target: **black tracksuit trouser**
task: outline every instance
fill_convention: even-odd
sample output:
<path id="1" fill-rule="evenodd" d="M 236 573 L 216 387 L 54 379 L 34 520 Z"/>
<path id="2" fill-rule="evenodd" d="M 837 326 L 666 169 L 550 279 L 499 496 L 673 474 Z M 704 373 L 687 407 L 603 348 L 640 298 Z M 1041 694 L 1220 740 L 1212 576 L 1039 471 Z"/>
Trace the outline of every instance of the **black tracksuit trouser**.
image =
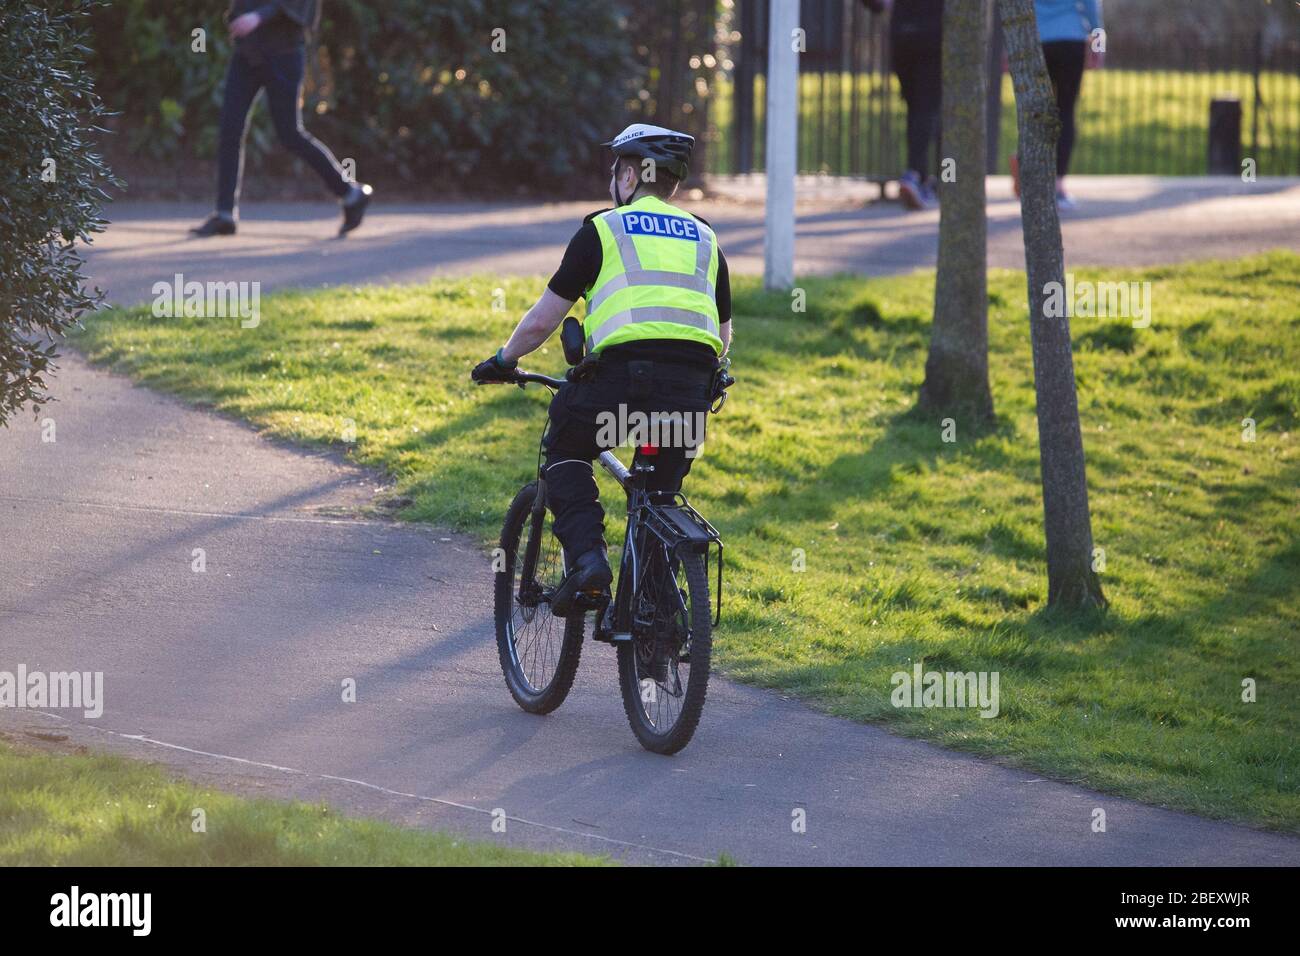
<path id="1" fill-rule="evenodd" d="M 243 162 L 243 144 L 248 120 L 256 95 L 264 88 L 274 127 L 281 143 L 310 166 L 334 195 L 341 199 L 349 194 L 351 186 L 330 150 L 304 130 L 301 117 L 301 95 L 305 64 L 305 49 L 299 47 L 251 57 L 238 51 L 232 56 L 226 75 L 220 120 L 218 156 L 218 211 L 233 214 L 237 206 Z"/>

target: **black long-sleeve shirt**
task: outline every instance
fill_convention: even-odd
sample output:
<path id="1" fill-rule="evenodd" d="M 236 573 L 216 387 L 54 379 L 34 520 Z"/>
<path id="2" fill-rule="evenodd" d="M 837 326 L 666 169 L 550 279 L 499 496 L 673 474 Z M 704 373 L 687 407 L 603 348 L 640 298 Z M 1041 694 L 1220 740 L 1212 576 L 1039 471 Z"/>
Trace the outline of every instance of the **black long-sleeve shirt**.
<path id="1" fill-rule="evenodd" d="M 236 41 L 236 47 L 242 54 L 255 56 L 282 52 L 293 49 L 305 42 L 307 35 L 317 29 L 320 13 L 319 0 L 231 0 L 227 18 L 228 22 L 246 13 L 257 12 L 263 20 L 256 30 Z"/>
<path id="2" fill-rule="evenodd" d="M 937 43 L 942 31 L 943 0 L 894 0 L 890 22 L 891 38 L 896 39 L 900 37 L 932 39 Z M 875 12 L 883 12 L 885 6 L 882 0 L 863 0 L 863 4 Z"/>

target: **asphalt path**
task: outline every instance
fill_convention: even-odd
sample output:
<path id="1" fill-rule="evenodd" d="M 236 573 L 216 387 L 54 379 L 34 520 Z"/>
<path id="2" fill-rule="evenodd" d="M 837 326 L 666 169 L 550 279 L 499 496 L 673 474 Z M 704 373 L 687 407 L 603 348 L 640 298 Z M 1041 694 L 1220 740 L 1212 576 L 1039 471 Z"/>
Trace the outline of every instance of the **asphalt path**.
<path id="1" fill-rule="evenodd" d="M 1296 865 L 1300 840 L 1122 800 L 819 713 L 781 695 L 714 678 L 700 733 L 683 753 L 667 759 L 640 750 L 621 712 L 613 651 L 589 643 L 573 694 L 559 711 L 543 719 L 518 711 L 502 684 L 491 625 L 490 558 L 476 542 L 443 530 L 384 518 L 382 478 L 330 455 L 309 453 L 266 440 L 249 427 L 155 394 L 67 355 L 53 386 L 59 400 L 38 422 L 24 415 L 0 437 L 0 508 L 6 513 L 0 559 L 0 669 L 103 671 L 105 711 L 95 720 L 72 711 L 0 709 L 0 733 L 152 759 L 189 777 L 242 793 L 326 801 L 346 811 L 528 847 L 576 849 L 645 864 L 693 863 L 728 854 L 746 864 Z M 443 272 L 546 273 L 587 205 L 376 207 L 362 232 L 334 241 L 328 204 L 250 208 L 236 240 L 188 241 L 178 235 L 203 210 L 182 204 L 115 206 L 88 269 L 116 302 L 144 301 L 159 279 L 256 278 L 265 288 L 418 279 Z M 1207 194 L 1157 183 L 1124 214 L 1089 183 L 1075 186 L 1097 215 L 1066 223 L 1070 260 L 1097 265 L 1227 254 L 1295 244 L 1300 233 L 1300 187 L 1287 183 Z M 816 198 L 801 208 L 800 262 L 803 272 L 896 271 L 932 262 L 936 217 Z M 701 204 L 739 272 L 761 264 L 761 215 L 738 198 Z M 1251 228 L 1188 230 L 1192 209 Z M 994 221 L 990 261 L 1015 266 L 1003 230 Z M 1096 808 L 1106 811 L 1106 832 L 1091 829 Z M 355 680 L 356 702 L 343 702 L 342 686 Z M 505 833 L 492 830 L 493 813 L 506 815 Z"/>
<path id="2" fill-rule="evenodd" d="M 362 228 L 344 240 L 336 239 L 338 206 L 325 203 L 258 204 L 245 208 L 237 237 L 187 241 L 184 229 L 199 222 L 209 210 L 201 203 L 115 203 L 108 211 L 112 229 L 96 239 L 89 258 L 93 270 L 115 301 L 126 304 L 150 299 L 153 284 L 181 272 L 188 281 L 260 281 L 263 288 L 421 281 L 433 275 L 494 274 L 550 276 L 583 216 L 609 202 L 502 203 L 382 204 L 382 194 Z M 1080 209 L 1062 216 L 1067 268 L 1115 265 L 1154 265 L 1194 258 L 1233 257 L 1278 247 L 1300 248 L 1300 179 L 1270 179 L 1247 185 L 1231 178 L 1077 177 L 1070 181 Z M 795 264 L 798 275 L 891 274 L 935 265 L 939 211 L 905 213 L 896 202 L 871 202 L 875 187 L 838 184 L 811 177 L 801 182 Z M 734 273 L 762 273 L 764 220 L 761 176 L 718 181 L 715 199 L 681 202 L 714 225 Z M 1006 177 L 989 177 L 989 266 L 1024 269 L 1019 208 Z"/>

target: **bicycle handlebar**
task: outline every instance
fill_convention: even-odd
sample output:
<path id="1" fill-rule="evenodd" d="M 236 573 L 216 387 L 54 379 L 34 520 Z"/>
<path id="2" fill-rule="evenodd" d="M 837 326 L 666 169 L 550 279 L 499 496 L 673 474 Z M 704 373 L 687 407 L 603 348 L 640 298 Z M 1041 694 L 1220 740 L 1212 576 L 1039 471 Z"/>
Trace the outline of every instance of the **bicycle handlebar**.
<path id="1" fill-rule="evenodd" d="M 541 384 L 552 389 L 559 389 L 568 379 L 559 379 L 538 373 L 516 370 L 510 378 L 489 382 L 481 382 L 477 384 L 514 384 L 524 389 L 525 384 L 531 382 Z M 715 395 L 715 404 L 710 410 L 717 413 L 725 402 L 726 396 L 726 389 L 735 383 L 735 379 L 731 377 L 725 365 L 721 370 L 722 374 L 722 380 L 716 383 L 719 395 Z"/>
<path id="2" fill-rule="evenodd" d="M 482 385 L 490 384 L 511 385 L 518 385 L 521 389 L 529 382 L 539 383 L 552 389 L 557 389 L 565 383 L 563 379 L 559 379 L 537 373 L 517 370 L 508 378 L 492 381 L 482 381 L 475 384 Z"/>
<path id="3" fill-rule="evenodd" d="M 558 379 L 538 373 L 534 373 L 523 371 L 518 371 L 511 383 L 518 383 L 521 387 L 528 382 L 533 382 L 541 384 L 553 389 L 557 389 L 565 383 L 565 379 Z"/>

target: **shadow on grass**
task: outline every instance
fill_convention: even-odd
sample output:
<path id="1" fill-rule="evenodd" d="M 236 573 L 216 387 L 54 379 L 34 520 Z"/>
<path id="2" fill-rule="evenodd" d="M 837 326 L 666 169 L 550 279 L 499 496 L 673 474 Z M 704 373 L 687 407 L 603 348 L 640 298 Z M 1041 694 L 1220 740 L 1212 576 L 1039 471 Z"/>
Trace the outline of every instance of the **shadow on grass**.
<path id="1" fill-rule="evenodd" d="M 740 515 L 742 520 L 770 515 L 774 508 L 793 509 L 799 518 L 814 520 L 829 519 L 843 498 L 832 494 L 798 495 L 798 486 L 819 486 L 823 489 L 842 489 L 844 495 L 880 496 L 886 493 L 900 475 L 922 475 L 934 470 L 942 460 L 956 458 L 979 470 L 999 470 L 1022 466 L 1025 462 L 1010 450 L 1008 441 L 1017 435 L 1014 423 L 1003 417 L 984 424 L 957 425 L 963 437 L 960 443 L 943 441 L 943 425 L 930 414 L 910 409 L 892 416 L 882 434 L 867 449 L 845 452 L 813 476 L 775 467 L 769 470 L 797 487 L 762 497 Z"/>

